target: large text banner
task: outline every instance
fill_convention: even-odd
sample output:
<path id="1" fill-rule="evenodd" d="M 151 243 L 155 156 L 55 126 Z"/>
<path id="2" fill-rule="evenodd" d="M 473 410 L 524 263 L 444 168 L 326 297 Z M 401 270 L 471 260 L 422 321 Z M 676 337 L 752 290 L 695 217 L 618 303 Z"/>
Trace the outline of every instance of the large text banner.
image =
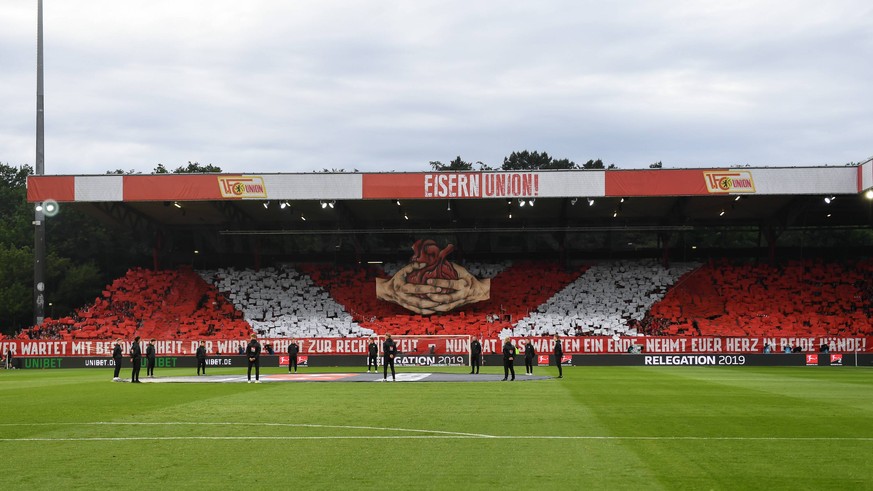
<path id="1" fill-rule="evenodd" d="M 782 352 L 788 347 L 798 347 L 803 353 L 818 352 L 825 343 L 830 351 L 846 353 L 856 352 L 865 353 L 873 352 L 873 337 L 662 337 L 658 336 L 626 337 L 583 336 L 583 337 L 560 337 L 564 354 L 611 354 L 626 353 L 636 346 L 642 353 L 655 354 L 692 353 L 763 353 L 767 344 L 773 352 Z M 77 340 L 17 340 L 0 340 L 0 352 L 4 357 L 9 349 L 15 357 L 111 356 L 114 341 Z M 363 355 L 367 353 L 368 338 L 297 338 L 300 354 L 323 355 Z M 155 343 L 156 351 L 161 356 L 191 355 L 196 351 L 200 339 L 160 340 Z M 245 350 L 246 340 L 205 339 L 207 351 L 210 355 L 233 355 Z M 522 351 L 529 340 L 538 354 L 551 354 L 554 349 L 554 339 L 550 337 L 511 337 L 510 341 Z M 468 354 L 467 342 L 456 339 L 441 339 L 431 354 Z M 406 338 L 401 336 L 396 339 L 400 353 L 420 354 L 423 343 L 434 343 L 412 337 Z M 261 345 L 268 345 L 277 353 L 286 353 L 291 338 L 260 339 Z M 481 340 L 484 354 L 501 353 L 502 341 L 495 338 Z M 122 348 L 125 356 L 129 353 L 130 343 L 126 342 Z"/>

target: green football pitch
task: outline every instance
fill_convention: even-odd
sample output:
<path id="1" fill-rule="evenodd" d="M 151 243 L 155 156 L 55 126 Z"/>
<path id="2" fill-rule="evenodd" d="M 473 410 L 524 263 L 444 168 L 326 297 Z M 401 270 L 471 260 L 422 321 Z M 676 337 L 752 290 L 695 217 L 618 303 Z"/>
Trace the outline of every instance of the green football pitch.
<path id="1" fill-rule="evenodd" d="M 0 474 L 5 489 L 221 489 L 490 489 L 520 487 L 539 489 L 873 489 L 873 369 L 839 367 L 567 367 L 564 378 L 522 382 L 412 383 L 192 383 L 136 384 L 111 382 L 111 370 L 0 370 Z M 158 377 L 192 375 L 194 369 L 162 369 Z M 465 368 L 439 368 L 430 370 L 463 373 Z M 556 374 L 552 368 L 538 368 L 538 374 Z M 218 369 L 209 373 L 236 373 L 240 370 Z"/>

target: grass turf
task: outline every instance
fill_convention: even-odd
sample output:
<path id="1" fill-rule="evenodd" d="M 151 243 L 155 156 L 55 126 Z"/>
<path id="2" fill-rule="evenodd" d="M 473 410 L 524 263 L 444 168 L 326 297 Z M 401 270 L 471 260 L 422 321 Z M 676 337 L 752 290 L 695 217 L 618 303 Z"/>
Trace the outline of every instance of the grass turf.
<path id="1" fill-rule="evenodd" d="M 111 370 L 24 370 L 0 372 L 0 474 L 7 489 L 36 489 L 138 487 L 264 489 L 289 486 L 305 489 L 441 489 L 473 486 L 488 489 L 520 485 L 538 489 L 873 489 L 873 467 L 868 463 L 873 445 L 873 371 L 848 367 L 565 367 L 565 379 L 501 383 L 288 383 L 244 384 L 123 384 L 110 382 Z M 161 369 L 157 376 L 192 375 L 194 369 Z M 210 374 L 240 373 L 230 369 L 211 369 Z M 538 368 L 538 374 L 554 374 L 554 369 Z"/>

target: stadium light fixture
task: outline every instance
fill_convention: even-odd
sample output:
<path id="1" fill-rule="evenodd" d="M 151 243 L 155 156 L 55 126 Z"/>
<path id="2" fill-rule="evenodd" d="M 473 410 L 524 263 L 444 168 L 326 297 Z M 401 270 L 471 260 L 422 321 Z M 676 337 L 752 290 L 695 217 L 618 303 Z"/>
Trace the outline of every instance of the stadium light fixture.
<path id="1" fill-rule="evenodd" d="M 264 201 L 263 204 L 262 204 L 265 209 L 268 209 L 269 207 L 269 201 Z"/>
<path id="2" fill-rule="evenodd" d="M 824 197 L 824 202 L 827 204 L 829 204 L 835 200 L 837 198 L 834 196 Z"/>
<path id="3" fill-rule="evenodd" d="M 739 201 L 741 199 L 741 195 L 740 197 L 739 195 L 735 197 L 734 201 Z"/>
<path id="4" fill-rule="evenodd" d="M 720 218 L 722 216 L 724 216 L 725 212 L 725 211 L 726 210 L 722 209 L 719 214 Z"/>
<path id="5" fill-rule="evenodd" d="M 596 201 L 592 198 L 588 198 L 587 201 L 589 206 L 593 206 L 595 202 Z"/>
<path id="6" fill-rule="evenodd" d="M 284 201 L 280 203 L 280 209 L 284 209 L 289 207 L 291 206 L 289 202 L 288 201 Z"/>
<path id="7" fill-rule="evenodd" d="M 833 214 L 829 213 L 825 216 L 828 218 L 830 218 L 832 215 Z"/>
<path id="8" fill-rule="evenodd" d="M 451 203 L 449 200 L 447 203 L 447 211 L 451 211 Z"/>
<path id="9" fill-rule="evenodd" d="M 401 203 L 399 199 L 396 199 L 395 202 L 397 206 L 401 206 Z"/>
<path id="10" fill-rule="evenodd" d="M 328 206 L 332 209 L 334 209 L 336 201 L 334 200 L 332 200 L 328 202 Z"/>
<path id="11" fill-rule="evenodd" d="M 614 210 L 613 218 L 616 218 L 617 217 L 619 212 L 618 211 L 617 209 L 615 212 Z"/>
<path id="12" fill-rule="evenodd" d="M 620 200 L 620 203 L 624 203 L 626 199 L 627 198 L 622 197 Z"/>
<path id="13" fill-rule="evenodd" d="M 323 209 L 327 208 L 328 205 L 326 201 L 320 201 L 321 208 Z"/>
<path id="14" fill-rule="evenodd" d="M 868 200 L 873 200 L 873 189 L 870 189 L 866 191 L 865 196 Z"/>
<path id="15" fill-rule="evenodd" d="M 173 206 L 181 210 L 182 206 L 178 201 L 174 201 L 173 204 Z"/>
<path id="16" fill-rule="evenodd" d="M 528 201 L 528 205 L 532 207 L 534 206 L 536 200 L 535 199 L 531 199 Z"/>
<path id="17" fill-rule="evenodd" d="M 35 207 L 35 211 L 40 212 L 42 212 L 44 208 L 42 203 L 40 202 L 41 203 L 37 203 Z"/>
<path id="18" fill-rule="evenodd" d="M 404 213 L 404 219 L 409 220 L 408 214 Z"/>
<path id="19" fill-rule="evenodd" d="M 302 214 L 301 213 L 300 217 L 302 221 L 306 221 L 306 219 L 304 215 Z"/>
<path id="20" fill-rule="evenodd" d="M 574 206 L 575 206 L 575 205 L 578 200 L 578 198 L 575 198 L 571 199 L 571 205 Z"/>
<path id="21" fill-rule="evenodd" d="M 511 219 L 512 219 L 512 213 L 510 213 L 512 212 L 508 213 L 508 218 Z"/>
<path id="22" fill-rule="evenodd" d="M 526 205 L 526 201 L 520 198 L 518 199 L 518 203 L 520 207 L 524 207 Z"/>

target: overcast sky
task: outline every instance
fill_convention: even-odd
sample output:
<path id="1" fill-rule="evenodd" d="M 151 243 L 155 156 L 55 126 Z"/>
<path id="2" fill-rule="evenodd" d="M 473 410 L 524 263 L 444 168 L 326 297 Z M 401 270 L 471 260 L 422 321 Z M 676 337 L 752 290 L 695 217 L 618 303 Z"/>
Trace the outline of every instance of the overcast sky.
<path id="1" fill-rule="evenodd" d="M 873 4 L 869 0 L 687 1 L 516 1 L 428 0 L 388 1 L 294 0 L 44 0 L 45 56 L 46 174 L 99 174 L 116 169 L 151 172 L 159 162 L 171 169 L 192 161 L 215 164 L 227 172 L 307 172 L 329 168 L 368 171 L 425 171 L 430 160 L 482 161 L 497 168 L 512 150 L 537 150 L 581 163 L 594 157 L 622 168 L 642 168 L 661 160 L 665 167 L 779 166 L 840 165 L 873 157 Z M 36 0 L 1 0 L 0 5 L 0 163 L 35 164 Z"/>

